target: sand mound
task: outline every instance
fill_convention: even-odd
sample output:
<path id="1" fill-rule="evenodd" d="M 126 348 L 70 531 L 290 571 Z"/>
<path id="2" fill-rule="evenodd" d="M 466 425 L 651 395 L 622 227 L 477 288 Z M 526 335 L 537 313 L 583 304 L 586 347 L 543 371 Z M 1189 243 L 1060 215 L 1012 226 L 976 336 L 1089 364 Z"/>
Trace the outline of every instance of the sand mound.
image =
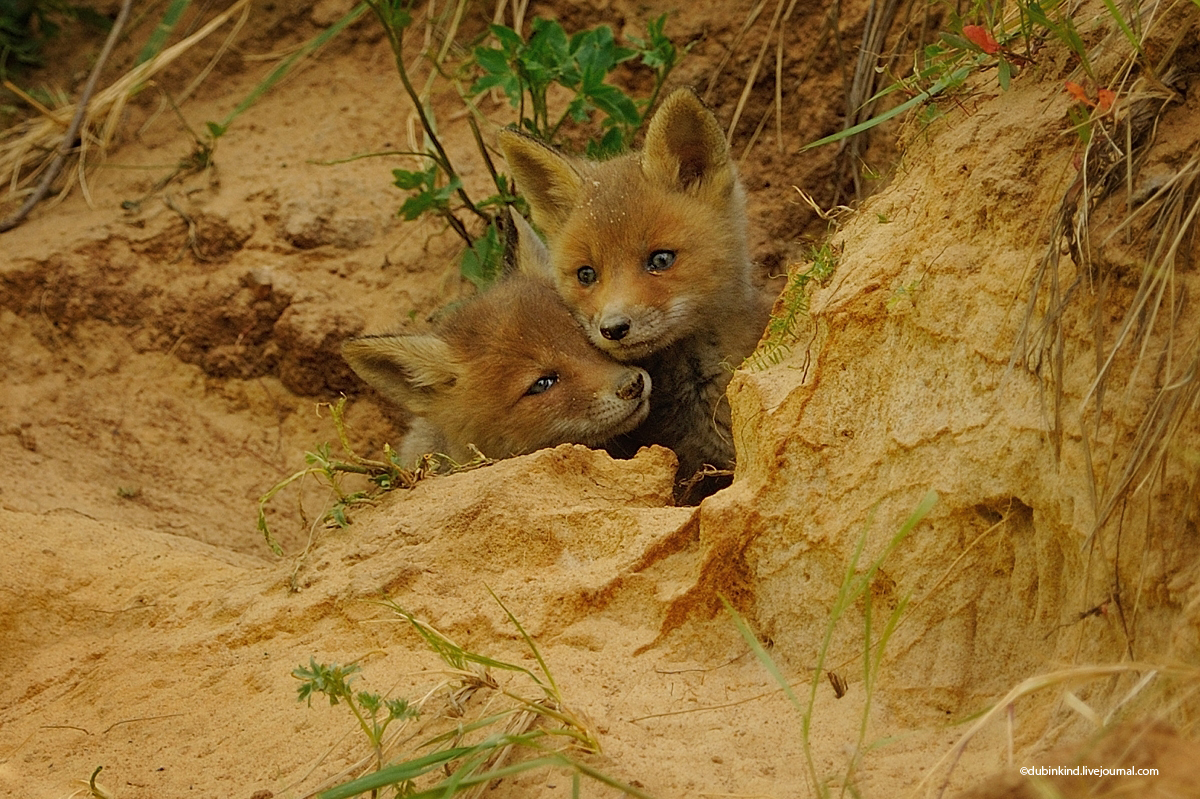
<path id="1" fill-rule="evenodd" d="M 1155 764 L 1168 779 L 1135 790 L 1196 791 L 1194 664 L 1200 661 L 1200 548 L 1197 494 L 1200 250 L 1194 224 L 1199 136 L 1197 9 L 1179 5 L 1146 49 L 1161 53 L 1180 36 L 1176 81 L 1139 106 L 1119 106 L 1110 134 L 1138 128 L 1135 171 L 1081 202 L 1102 165 L 1081 160 L 1056 62 L 1049 58 L 1001 93 L 986 73 L 937 120 L 907 132 L 894 181 L 843 222 L 833 241 L 839 260 L 776 364 L 739 370 L 730 389 L 739 462 L 733 486 L 692 509 L 671 506 L 672 454 L 653 448 L 626 462 L 571 445 L 424 482 L 353 511 L 350 527 L 328 530 L 318 522 L 324 491 L 283 492 L 267 515 L 288 556 L 274 559 L 254 524 L 258 499 L 333 434 L 323 402 L 348 391 L 352 446 L 374 458 L 406 422 L 359 386 L 337 356 L 341 340 L 364 330 L 405 329 L 460 292 L 453 241 L 433 223 L 398 223 L 377 164 L 317 165 L 356 152 L 397 148 L 404 113 L 385 45 L 363 28 L 262 100 L 221 143 L 218 173 L 197 174 L 124 212 L 121 201 L 144 196 L 153 180 L 117 172 L 93 185 L 94 211 L 76 196 L 5 235 L 0 263 L 0 357 L 9 369 L 0 407 L 0 455 L 9 466 L 0 486 L 0 648 L 7 677 L 0 688 L 0 795 L 63 797 L 95 771 L 116 796 L 305 796 L 363 769 L 368 750 L 345 706 L 297 703 L 294 669 L 311 661 L 361 664 L 360 686 L 423 704 L 391 753 L 484 714 L 526 678 L 496 670 L 494 686 L 466 690 L 390 604 L 401 606 L 471 651 L 537 670 L 535 658 L 493 593 L 537 643 L 567 706 L 603 747 L 579 759 L 656 797 L 808 795 L 810 780 L 800 716 L 741 637 L 722 597 L 744 616 L 806 707 L 812 673 L 811 769 L 834 785 L 846 773 L 863 796 L 965 788 L 1004 768 L 974 795 L 1026 796 L 1012 766 Z M 743 164 L 763 262 L 780 263 L 800 248 L 785 239 L 803 226 L 790 183 L 822 178 L 786 161 L 819 127 L 767 147 Z M 697 4 L 674 25 L 709 32 L 681 79 L 700 83 L 742 23 L 720 5 Z M 330 8 L 264 9 L 251 45 L 295 45 Z M 178 157 L 188 138 L 159 124 L 119 150 L 125 165 L 143 167 Z M 552 768 L 500 780 L 495 796 L 566 795 L 571 776 Z M 199 100 L 201 118 L 219 118 L 255 81 L 232 68 Z M 874 565 L 932 491 L 937 498 L 890 556 Z M 472 146 L 462 117 L 444 123 L 453 148 Z M 728 119 L 741 84 L 726 76 L 721 112 Z M 1162 230 L 1182 230 L 1165 261 Z M 1066 795 L 1097 786 L 1056 781 Z M 614 3 L 623 22 L 646 16 Z M 617 795 L 592 783 L 584 795 Z"/>

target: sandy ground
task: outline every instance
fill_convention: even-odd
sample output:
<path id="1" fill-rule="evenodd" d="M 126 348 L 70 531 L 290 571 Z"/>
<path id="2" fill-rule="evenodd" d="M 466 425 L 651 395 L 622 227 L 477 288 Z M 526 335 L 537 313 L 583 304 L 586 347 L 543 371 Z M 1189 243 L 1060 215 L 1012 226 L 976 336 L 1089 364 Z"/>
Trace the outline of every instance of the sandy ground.
<path id="1" fill-rule="evenodd" d="M 696 507 L 673 507 L 671 454 L 652 449 L 627 462 L 571 445 L 418 484 L 354 512 L 345 530 L 319 523 L 330 493 L 310 479 L 269 503 L 267 518 L 286 555 L 272 556 L 255 524 L 260 496 L 304 465 L 304 453 L 336 439 L 327 404 L 346 394 L 351 444 L 371 458 L 408 423 L 355 380 L 337 353 L 347 335 L 418 328 L 431 312 L 471 290 L 457 275 L 455 238 L 433 222 L 400 222 L 389 170 L 413 165 L 401 156 L 327 164 L 359 153 L 408 148 L 411 114 L 374 21 L 366 17 L 241 116 L 217 147 L 214 167 L 155 187 L 195 143 L 153 90 L 129 106 L 119 142 L 73 194 L 0 238 L 0 457 L 8 466 L 0 483 L 0 796 L 66 797 L 95 771 L 114 796 L 307 796 L 364 769 L 369 750 L 344 706 L 297 703 L 292 670 L 310 660 L 362 664 L 361 687 L 422 702 L 422 715 L 391 742 L 390 758 L 410 755 L 418 742 L 505 705 L 500 687 L 533 699 L 541 695 L 523 674 L 493 669 L 496 684 L 465 690 L 384 598 L 428 622 L 468 650 L 536 670 L 537 663 L 492 592 L 535 639 L 568 708 L 601 744 L 576 757 L 656 797 L 813 795 L 801 717 L 739 635 L 722 596 L 746 617 L 806 706 L 817 657 L 848 689 L 818 674 L 807 740 L 818 779 L 869 796 L 934 794 L 944 785 L 985 795 L 1026 796 L 1016 766 L 1156 764 L 1161 781 L 1056 783 L 1067 794 L 1197 796 L 1195 665 L 1200 659 L 1196 466 L 1197 236 L 1181 235 L 1161 317 L 1135 313 L 1140 344 L 1117 347 L 1102 399 L 1090 387 L 1131 311 L 1171 175 L 1185 175 L 1199 132 L 1197 10 L 1178 5 L 1146 47 L 1160 56 L 1179 32 L 1178 69 L 1129 182 L 1146 209 L 1123 237 L 1108 235 L 1129 213 L 1125 194 L 1097 203 L 1086 249 L 1063 246 L 1051 229 L 1082 167 L 1067 123 L 1069 58 L 1050 49 L 1004 93 L 986 72 L 933 123 L 905 127 L 891 180 L 834 235 L 840 263 L 778 364 L 738 372 L 731 389 L 739 458 L 735 484 Z M 827 230 L 794 187 L 831 206 L 838 198 L 833 148 L 801 155 L 800 146 L 835 129 L 842 106 L 837 54 L 821 38 L 825 7 L 808 3 L 784 22 L 782 138 L 773 125 L 775 39 L 731 137 L 749 193 L 755 256 L 768 272 L 805 268 L 806 245 Z M 703 88 L 722 122 L 732 119 L 767 32 L 769 9 L 738 39 L 753 4 L 698 3 L 672 13 L 667 32 L 694 45 L 671 81 Z M 256 7 L 233 48 L 181 110 L 193 130 L 228 113 L 270 69 L 257 59 L 304 42 L 350 7 L 330 0 Z M 669 5 L 616 3 L 531 6 L 575 29 L 604 22 L 632 34 Z M 830 621 L 859 540 L 866 547 L 851 575 L 861 577 L 931 489 L 938 500 L 834 625 Z M 452 156 L 470 166 L 472 139 L 452 90 L 441 84 L 433 99 Z M 550 768 L 500 780 L 496 796 L 570 796 L 570 775 Z M 1025 325 L 1031 283 L 1052 251 L 1059 251 L 1060 307 L 1046 279 Z M 157 80 L 173 92 L 205 63 L 215 40 Z M 980 714 L 1035 675 L 1061 675 L 1010 697 L 1012 710 L 972 730 Z M 877 664 L 879 630 L 893 609 L 900 620 L 874 670 L 863 667 L 865 629 Z M 842 5 L 843 39 L 858 42 L 865 3 Z M 885 172 L 897 147 L 893 130 L 868 151 Z M 470 9 L 461 36 L 481 31 L 491 10 Z M 512 113 L 498 102 L 484 109 L 499 127 Z M 635 92 L 646 77 L 627 70 L 616 77 Z M 615 789 L 585 781 L 584 796 L 616 795 Z M 466 167 L 467 185 L 484 186 L 483 166 Z"/>

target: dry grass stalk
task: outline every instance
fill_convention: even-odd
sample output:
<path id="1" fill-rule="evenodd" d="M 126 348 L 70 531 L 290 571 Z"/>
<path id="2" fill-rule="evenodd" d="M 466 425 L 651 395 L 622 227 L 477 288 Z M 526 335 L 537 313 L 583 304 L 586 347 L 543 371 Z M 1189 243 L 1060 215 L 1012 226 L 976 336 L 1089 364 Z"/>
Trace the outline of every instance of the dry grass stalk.
<path id="1" fill-rule="evenodd" d="M 1079 419 L 1091 411 L 1096 431 L 1083 430 L 1085 454 L 1091 467 L 1094 520 L 1087 544 L 1134 492 L 1164 471 L 1171 442 L 1187 418 L 1200 407 L 1200 331 L 1193 331 L 1187 340 L 1180 340 L 1180 325 L 1188 299 L 1177 279 L 1177 257 L 1185 241 L 1195 234 L 1200 207 L 1200 157 L 1194 155 L 1150 197 L 1134 202 L 1133 176 L 1153 141 L 1159 119 L 1169 105 L 1182 99 L 1171 87 L 1171 63 L 1181 40 L 1177 35 L 1158 64 L 1137 71 L 1137 54 L 1131 50 L 1121 59 L 1109 84 L 1120 98 L 1108 111 L 1091 113 L 1077 178 L 1065 192 L 1054 215 L 1047 249 L 1032 278 L 1024 319 L 1010 362 L 1022 362 L 1035 374 L 1047 369 L 1053 409 L 1050 435 L 1057 455 L 1062 446 L 1065 406 L 1063 393 L 1066 338 L 1063 320 L 1078 295 L 1090 290 L 1097 308 L 1092 317 L 1096 372 L 1080 404 Z M 1137 288 L 1114 334 L 1104 328 L 1102 307 L 1117 279 L 1110 268 L 1093 262 L 1091 211 L 1100 201 L 1124 187 L 1129 215 L 1110 232 L 1104 243 L 1129 230 L 1135 219 L 1156 209 Z M 1099 464 L 1092 463 L 1094 440 L 1105 420 L 1106 387 L 1113 380 L 1118 354 L 1130 350 L 1130 374 L 1121 378 L 1126 387 L 1119 400 L 1137 416 L 1134 448 Z M 1147 382 L 1138 375 L 1150 370 L 1155 393 L 1149 404 L 1132 396 L 1135 388 Z M 1075 277 L 1068 286 L 1059 281 L 1064 242 L 1075 267 Z M 1109 442 L 1113 445 L 1126 432 L 1114 423 Z M 1110 48 L 1126 40 L 1112 34 L 1101 45 Z"/>
<path id="2" fill-rule="evenodd" d="M 955 745 L 940 758 L 914 787 L 910 796 L 922 795 L 935 773 L 945 768 L 946 772 L 937 794 L 940 798 L 948 786 L 951 774 L 969 743 L 982 730 L 1002 715 L 1010 714 L 1014 705 L 1018 700 L 1048 688 L 1062 686 L 1064 690 L 1064 701 L 1068 706 L 1082 704 L 1076 696 L 1073 703 L 1065 695 L 1074 696 L 1069 687 L 1133 673 L 1142 675 L 1136 684 L 1120 698 L 1104 716 L 1100 717 L 1089 707 L 1083 712 L 1084 717 L 1097 716 L 1104 725 L 1111 721 L 1117 711 L 1135 698 L 1157 677 L 1172 677 L 1193 681 L 1200 679 L 1200 673 L 1193 667 L 1162 667 L 1154 664 L 1138 663 L 1120 663 L 1105 665 L 1072 667 L 1028 678 L 1013 688 L 972 724 Z"/>
<path id="3" fill-rule="evenodd" d="M 726 138 L 732 138 L 733 133 L 737 126 L 757 77 L 773 34 L 780 23 L 784 8 L 784 0 L 779 0 L 757 56 L 746 79 L 743 88 L 726 134 Z M 789 16 L 795 5 L 795 0 L 788 7 Z"/>
<path id="4" fill-rule="evenodd" d="M 92 98 L 85 115 L 80 136 L 79 158 L 75 173 L 77 179 L 84 174 L 89 149 L 97 148 L 102 156 L 114 136 L 126 103 L 154 76 L 174 62 L 238 13 L 248 11 L 250 0 L 238 0 L 234 4 L 211 20 L 194 34 L 162 51 L 156 56 L 130 70 Z M 71 115 L 76 110 L 73 104 L 52 113 L 25 121 L 4 132 L 0 138 L 0 177 L 9 183 L 10 198 L 22 194 L 22 186 L 38 176 L 48 166 L 63 135 L 61 117 Z M 58 194 L 60 199 L 66 196 L 73 185 L 72 180 Z"/>
<path id="5" fill-rule="evenodd" d="M 725 54 L 712 72 L 702 98 L 706 104 L 711 102 L 711 96 L 716 84 L 728 62 L 736 52 L 745 36 L 765 7 L 767 0 L 759 0 L 748 14 L 739 31 L 730 44 Z"/>
<path id="6" fill-rule="evenodd" d="M 875 93 L 882 64 L 885 60 L 884 47 L 902 0 L 883 0 L 869 5 L 858 55 L 854 67 L 854 73 L 847 95 L 847 107 L 842 130 L 848 129 L 873 117 L 877 102 L 870 100 Z M 839 158 L 842 162 L 843 179 L 848 179 L 854 186 L 855 199 L 861 201 L 864 196 L 861 165 L 863 153 L 867 145 L 867 139 L 861 135 L 842 140 Z M 886 58 L 887 66 L 894 60 L 894 56 Z"/>

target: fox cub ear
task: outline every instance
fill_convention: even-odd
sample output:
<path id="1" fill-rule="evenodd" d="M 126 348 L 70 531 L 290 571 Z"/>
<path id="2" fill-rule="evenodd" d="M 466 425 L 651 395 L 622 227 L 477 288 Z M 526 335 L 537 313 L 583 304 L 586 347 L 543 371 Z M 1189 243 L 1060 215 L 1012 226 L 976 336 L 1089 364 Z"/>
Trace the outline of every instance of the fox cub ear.
<path id="1" fill-rule="evenodd" d="M 535 139 L 513 130 L 503 130 L 499 135 L 499 144 L 520 190 L 527 198 L 533 213 L 533 220 L 549 237 L 556 234 L 581 199 L 582 179 L 566 157 Z"/>
<path id="2" fill-rule="evenodd" d="M 520 274 L 539 279 L 553 281 L 554 273 L 551 257 L 546 245 L 523 216 L 513 211 L 510 215 L 514 234 L 516 238 L 514 259 L 515 271 Z"/>
<path id="3" fill-rule="evenodd" d="M 642 165 L 645 175 L 658 183 L 683 190 L 700 183 L 722 188 L 732 183 L 733 169 L 725 136 L 715 116 L 690 89 L 682 88 L 674 91 L 662 102 L 650 121 L 645 140 Z"/>
<path id="4" fill-rule="evenodd" d="M 390 401 L 406 408 L 416 414 L 423 415 L 433 406 L 437 398 L 456 383 L 455 357 L 448 344 L 434 335 L 386 335 L 365 337 L 346 341 L 342 348 L 343 356 L 358 375 Z"/>

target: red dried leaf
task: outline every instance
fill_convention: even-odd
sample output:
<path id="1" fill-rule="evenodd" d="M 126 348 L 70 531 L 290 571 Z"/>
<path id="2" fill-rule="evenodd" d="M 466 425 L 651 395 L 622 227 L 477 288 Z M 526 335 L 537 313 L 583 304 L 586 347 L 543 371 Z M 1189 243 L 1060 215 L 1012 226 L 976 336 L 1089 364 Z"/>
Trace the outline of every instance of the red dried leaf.
<path id="1" fill-rule="evenodd" d="M 1089 106 L 1095 105 L 1088 96 L 1086 90 L 1080 85 L 1070 81 L 1065 81 L 1065 90 L 1081 102 Z"/>
<path id="2" fill-rule="evenodd" d="M 1104 88 L 1098 90 L 1098 98 L 1097 107 L 1102 111 L 1110 110 L 1115 102 L 1116 96 L 1114 91 Z"/>
<path id="3" fill-rule="evenodd" d="M 967 25 L 963 27 L 963 33 L 966 38 L 981 49 L 987 54 L 994 55 L 1000 51 L 1000 46 L 990 32 L 981 26 L 975 25 Z"/>

